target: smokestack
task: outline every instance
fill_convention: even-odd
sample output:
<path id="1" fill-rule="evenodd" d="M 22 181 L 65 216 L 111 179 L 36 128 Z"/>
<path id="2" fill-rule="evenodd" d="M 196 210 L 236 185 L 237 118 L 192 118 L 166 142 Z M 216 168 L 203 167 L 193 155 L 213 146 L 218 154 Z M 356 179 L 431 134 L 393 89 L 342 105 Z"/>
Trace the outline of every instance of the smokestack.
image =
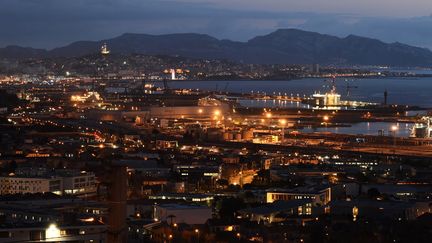
<path id="1" fill-rule="evenodd" d="M 387 105 L 388 93 L 386 89 L 384 92 L 384 105 Z"/>
<path id="2" fill-rule="evenodd" d="M 110 179 L 108 195 L 109 212 L 108 221 L 108 228 L 107 243 L 127 243 L 127 234 L 128 232 L 126 222 L 126 211 L 127 189 L 127 173 L 126 166 L 122 165 L 117 165 L 113 164 L 111 168 L 110 175 Z"/>

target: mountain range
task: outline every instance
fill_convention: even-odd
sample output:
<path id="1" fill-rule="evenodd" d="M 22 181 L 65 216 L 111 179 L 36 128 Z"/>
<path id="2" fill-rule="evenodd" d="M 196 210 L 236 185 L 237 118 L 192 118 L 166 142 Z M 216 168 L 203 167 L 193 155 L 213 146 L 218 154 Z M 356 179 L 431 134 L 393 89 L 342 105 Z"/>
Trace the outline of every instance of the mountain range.
<path id="1" fill-rule="evenodd" d="M 19 59 L 24 58 L 41 58 L 78 57 L 98 52 L 102 44 L 106 43 L 113 54 L 136 54 L 181 56 L 195 58 L 224 59 L 240 62 L 262 64 L 313 64 L 311 63 L 342 65 L 378 65 L 401 66 L 432 66 L 432 53 L 429 49 L 410 46 L 402 43 L 385 43 L 379 40 L 352 35 L 343 38 L 295 29 L 280 29 L 267 35 L 255 37 L 246 42 L 242 42 L 227 40 L 220 40 L 208 35 L 192 33 L 157 35 L 127 33 L 111 39 L 96 41 L 78 41 L 66 46 L 50 50 L 27 48 L 16 46 L 10 46 L 0 49 L 0 58 Z"/>

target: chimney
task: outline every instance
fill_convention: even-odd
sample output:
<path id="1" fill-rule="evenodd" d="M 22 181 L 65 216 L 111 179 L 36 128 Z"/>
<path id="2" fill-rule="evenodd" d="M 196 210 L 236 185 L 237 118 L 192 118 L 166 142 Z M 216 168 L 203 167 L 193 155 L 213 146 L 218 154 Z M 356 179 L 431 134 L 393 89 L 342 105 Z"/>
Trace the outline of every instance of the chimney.
<path id="1" fill-rule="evenodd" d="M 128 232 L 126 222 L 126 211 L 127 189 L 127 173 L 126 166 L 113 163 L 110 169 L 110 181 L 108 187 L 108 202 L 109 206 L 108 225 L 108 232 L 107 243 L 127 243 L 127 234 Z"/>
<path id="2" fill-rule="evenodd" d="M 384 92 L 384 105 L 387 105 L 388 93 L 386 89 Z"/>

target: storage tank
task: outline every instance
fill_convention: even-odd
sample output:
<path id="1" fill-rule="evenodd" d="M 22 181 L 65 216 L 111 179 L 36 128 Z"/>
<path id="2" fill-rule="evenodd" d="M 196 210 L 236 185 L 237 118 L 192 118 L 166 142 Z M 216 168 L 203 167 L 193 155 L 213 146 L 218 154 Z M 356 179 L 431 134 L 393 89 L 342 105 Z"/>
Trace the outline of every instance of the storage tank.
<path id="1" fill-rule="evenodd" d="M 424 138 L 428 137 L 428 127 L 424 124 L 415 124 L 412 131 L 412 137 L 419 138 Z"/>
<path id="2" fill-rule="evenodd" d="M 249 130 L 243 130 L 242 135 L 243 140 L 252 140 L 253 138 L 253 130 L 251 129 L 247 129 Z"/>

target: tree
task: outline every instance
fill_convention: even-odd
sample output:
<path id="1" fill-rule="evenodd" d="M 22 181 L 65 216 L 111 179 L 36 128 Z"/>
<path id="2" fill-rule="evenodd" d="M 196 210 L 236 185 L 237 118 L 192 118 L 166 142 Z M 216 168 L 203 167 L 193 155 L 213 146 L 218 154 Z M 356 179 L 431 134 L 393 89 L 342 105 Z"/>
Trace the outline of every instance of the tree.
<path id="1" fill-rule="evenodd" d="M 380 196 L 381 195 L 378 189 L 376 188 L 372 188 L 368 189 L 367 193 L 368 197 L 375 199 L 376 198 Z"/>
<path id="2" fill-rule="evenodd" d="M 216 205 L 216 208 L 219 214 L 219 217 L 223 219 L 234 219 L 237 211 L 242 209 L 246 207 L 245 203 L 244 203 L 243 199 L 239 198 L 235 198 L 231 197 L 232 198 L 224 198 L 220 199 Z"/>

